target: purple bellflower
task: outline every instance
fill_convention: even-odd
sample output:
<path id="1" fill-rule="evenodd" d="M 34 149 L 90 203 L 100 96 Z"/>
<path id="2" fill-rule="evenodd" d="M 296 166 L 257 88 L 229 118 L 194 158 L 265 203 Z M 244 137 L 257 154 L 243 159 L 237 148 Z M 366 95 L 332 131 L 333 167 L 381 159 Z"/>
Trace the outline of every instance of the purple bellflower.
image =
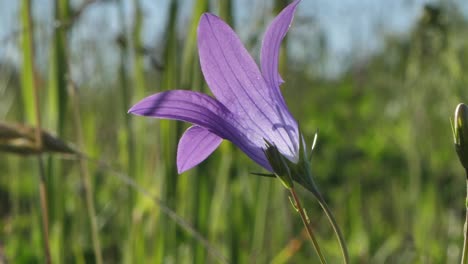
<path id="1" fill-rule="evenodd" d="M 215 15 L 208 13 L 202 14 L 198 28 L 198 48 L 201 67 L 205 79 L 214 97 L 202 93 L 185 90 L 172 90 L 158 93 L 145 98 L 131 108 L 128 113 L 157 118 L 180 120 L 194 124 L 185 131 L 179 142 L 177 154 L 177 166 L 179 174 L 192 168 L 204 160 L 219 146 L 223 139 L 231 141 L 254 161 L 267 170 L 276 174 L 291 173 L 287 167 L 297 164 L 302 161 L 308 164 L 303 148 L 297 122 L 292 116 L 287 107 L 280 90 L 280 84 L 284 82 L 278 72 L 278 61 L 280 45 L 292 22 L 295 10 L 300 0 L 296 0 L 281 11 L 269 26 L 263 38 L 261 50 L 261 70 L 260 70 L 235 33 L 225 22 Z M 287 176 L 304 185 L 310 185 L 296 176 Z M 272 164 L 273 160 L 280 161 L 280 164 Z"/>

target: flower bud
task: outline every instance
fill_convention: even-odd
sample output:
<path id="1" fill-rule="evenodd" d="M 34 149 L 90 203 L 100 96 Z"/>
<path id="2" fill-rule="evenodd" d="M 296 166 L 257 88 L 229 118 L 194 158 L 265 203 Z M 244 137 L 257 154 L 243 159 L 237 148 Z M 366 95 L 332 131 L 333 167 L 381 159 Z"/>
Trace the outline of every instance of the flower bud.
<path id="1" fill-rule="evenodd" d="M 454 123 L 452 128 L 453 130 L 455 148 L 462 166 L 466 169 L 468 169 L 468 106 L 460 102 L 456 108 L 454 116 Z"/>

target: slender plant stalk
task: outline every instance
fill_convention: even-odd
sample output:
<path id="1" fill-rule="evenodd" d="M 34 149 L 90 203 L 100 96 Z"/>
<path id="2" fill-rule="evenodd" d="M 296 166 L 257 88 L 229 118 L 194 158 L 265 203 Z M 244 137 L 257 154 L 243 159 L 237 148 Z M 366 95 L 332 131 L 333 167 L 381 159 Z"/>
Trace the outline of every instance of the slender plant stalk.
<path id="1" fill-rule="evenodd" d="M 465 170 L 466 175 L 467 187 L 467 195 L 465 203 L 466 209 L 466 218 L 464 226 L 464 241 L 463 246 L 461 263 L 464 264 L 468 263 L 468 170 Z"/>
<path id="2" fill-rule="evenodd" d="M 130 72 L 128 85 L 132 88 L 128 95 L 131 101 L 145 97 L 146 83 L 144 59 L 145 53 L 143 52 L 145 49 L 142 39 L 143 23 L 143 11 L 140 0 L 132 0 L 131 4 L 133 15 L 133 22 L 129 29 L 128 43 L 126 48 L 131 62 L 129 72 Z M 147 245 L 147 241 L 143 239 L 141 225 L 137 218 L 131 217 L 127 220 L 131 221 L 131 226 L 128 233 L 129 237 L 127 241 L 128 246 L 126 246 L 125 255 L 131 260 L 138 262 L 145 261 L 142 257 L 146 255 Z M 142 162 L 147 158 L 144 146 L 140 144 L 135 144 L 133 149 L 134 157 L 132 157 L 133 165 L 133 176 L 137 182 L 141 183 L 147 180 L 144 175 L 147 175 L 145 167 Z M 143 123 L 133 122 L 129 126 L 133 131 L 133 136 L 137 135 L 142 138 L 146 138 L 146 129 Z M 131 207 L 132 215 L 139 206 L 139 202 L 134 195 L 130 192 L 133 203 Z M 155 263 L 162 260 L 158 256 L 164 254 L 160 249 L 154 250 L 156 257 Z M 130 4 L 128 0 L 121 1 L 121 5 Z M 157 246 L 163 247 L 164 243 L 156 243 Z M 158 235 L 157 240 L 161 239 Z"/>
<path id="3" fill-rule="evenodd" d="M 122 37 L 123 42 L 120 48 L 119 80 L 120 84 L 120 88 L 122 96 L 122 102 L 123 108 L 126 112 L 130 108 L 131 104 L 132 92 L 129 86 L 129 81 L 127 73 L 127 60 L 129 55 L 128 48 L 128 41 L 126 32 L 125 17 L 125 9 L 124 4 L 125 0 L 120 0 L 119 5 L 119 20 L 121 20 L 121 26 L 123 30 Z M 124 122 L 125 126 L 124 135 L 126 142 L 126 158 L 127 170 L 130 175 L 134 175 L 136 172 L 136 159 L 133 124 L 132 120 L 129 115 L 124 115 Z M 130 196 L 128 209 L 128 213 L 130 221 L 133 209 L 133 205 L 135 204 L 135 198 L 132 196 Z M 130 194 L 130 188 L 129 191 Z"/>
<path id="4" fill-rule="evenodd" d="M 26 114 L 29 121 L 34 121 L 36 125 L 35 134 L 35 146 L 38 151 L 38 163 L 39 169 L 38 173 L 39 177 L 39 187 L 40 205 L 43 239 L 46 263 L 51 263 L 51 258 L 49 240 L 49 225 L 47 199 L 47 192 L 44 166 L 40 152 L 42 148 L 41 121 L 39 102 L 39 91 L 35 81 L 34 58 L 34 54 L 33 43 L 34 39 L 33 34 L 33 24 L 31 14 L 31 5 L 30 0 L 22 0 L 21 21 L 25 29 L 22 35 L 23 67 L 22 72 L 22 83 L 23 89 L 24 107 L 30 109 L 26 109 Z M 29 92 L 33 95 L 32 102 L 27 99 Z"/>
<path id="5" fill-rule="evenodd" d="M 41 124 L 41 120 L 39 102 L 39 93 L 37 85 L 33 81 L 33 94 L 34 98 L 36 126 L 35 133 L 35 139 L 36 147 L 39 153 L 37 156 L 39 169 L 39 189 L 40 201 L 41 213 L 43 229 L 44 243 L 46 258 L 46 263 L 51 263 L 51 258 L 49 240 L 49 227 L 47 193 L 45 171 L 41 153 L 42 147 Z"/>
<path id="6" fill-rule="evenodd" d="M 90 222 L 91 226 L 91 231 L 93 247 L 95 255 L 95 259 L 97 264 L 102 264 L 103 262 L 100 243 L 98 232 L 97 221 L 93 199 L 92 194 L 93 192 L 89 174 L 86 160 L 80 159 L 79 161 L 80 173 L 82 177 L 87 209 Z M 73 112 L 78 145 L 83 149 L 84 143 L 80 120 L 81 120 L 80 114 L 79 101 L 77 95 L 75 91 L 76 88 L 71 80 L 69 80 L 70 86 L 70 91 L 73 102 Z"/>
<path id="7" fill-rule="evenodd" d="M 318 200 L 320 205 L 324 211 L 338 239 L 342 254 L 344 262 L 346 264 L 350 263 L 349 258 L 349 256 L 345 240 L 343 235 L 339 227 L 333 214 L 326 203 L 322 196 L 319 194 L 317 197 Z"/>
<path id="8" fill-rule="evenodd" d="M 146 81 L 145 80 L 144 59 L 144 55 L 141 51 L 143 48 L 142 38 L 143 24 L 143 12 L 140 0 L 133 0 L 134 10 L 134 23 L 132 31 L 132 38 L 135 51 L 134 53 L 133 74 L 134 77 L 133 82 L 135 94 L 136 98 L 142 98 L 145 94 Z"/>
<path id="9" fill-rule="evenodd" d="M 62 25 L 60 26 L 55 26 L 54 31 L 51 53 L 52 58 L 50 67 L 52 76 L 51 80 L 50 94 L 55 98 L 50 98 L 56 101 L 56 108 L 52 109 L 51 113 L 56 114 L 57 122 L 57 131 L 60 136 L 64 135 L 66 124 L 68 100 L 66 75 L 69 70 L 68 58 L 67 54 L 68 50 L 68 28 L 61 23 L 69 23 L 71 14 L 71 10 L 69 0 L 54 0 L 54 19 Z"/>
<path id="10" fill-rule="evenodd" d="M 171 87 L 179 87 L 180 82 L 178 77 L 179 67 L 179 55 L 177 47 L 177 15 L 179 12 L 179 1 L 171 1 L 169 5 L 165 36 L 164 37 L 164 55 L 162 61 L 165 70 L 161 76 L 161 85 L 160 89 L 167 89 Z M 177 229 L 174 223 L 164 218 L 160 218 L 161 221 L 159 226 L 161 237 L 157 250 L 161 249 L 160 256 L 165 263 L 166 256 L 173 255 L 176 263 L 181 261 L 178 258 L 177 249 L 180 241 L 177 236 Z M 177 208 L 177 193 L 179 182 L 179 177 L 173 177 L 177 174 L 177 168 L 173 162 L 167 162 L 162 167 L 162 172 L 164 185 L 161 191 L 161 194 L 166 203 L 173 208 Z M 177 148 L 177 139 L 181 131 L 181 123 L 161 122 L 159 130 L 160 142 L 164 142 L 161 147 L 161 154 L 164 157 L 176 157 L 175 151 Z M 204 224 L 207 222 L 203 220 L 206 212 L 205 204 L 202 202 L 197 204 L 197 208 L 196 212 L 199 225 L 194 225 L 199 229 L 205 232 Z M 200 247 L 201 256 L 200 263 L 206 263 L 206 254 Z M 203 202 L 204 198 L 201 191 L 197 198 Z M 197 183 L 200 187 L 204 187 L 203 179 Z"/>
<path id="11" fill-rule="evenodd" d="M 39 103 L 39 93 L 37 85 L 33 85 L 33 92 L 35 104 L 35 109 L 36 115 L 35 117 L 36 121 L 35 138 L 36 147 L 39 153 L 37 156 L 39 169 L 39 190 L 40 200 L 41 214 L 43 229 L 44 243 L 46 258 L 46 263 L 51 263 L 51 258 L 49 240 L 49 227 L 47 193 L 45 171 L 41 153 L 42 147 L 41 124 L 40 110 Z"/>
<path id="12" fill-rule="evenodd" d="M 193 71 L 199 67 L 197 59 L 197 34 L 198 22 L 201 16 L 205 12 L 207 12 L 209 7 L 208 0 L 196 0 L 193 7 L 191 20 L 189 24 L 190 26 L 188 30 L 187 36 L 184 42 L 184 45 L 182 53 L 182 61 L 180 75 L 181 73 L 181 87 L 191 87 L 191 89 L 198 87 L 196 81 L 193 75 Z M 220 9 L 221 12 L 224 9 Z M 228 23 L 231 25 L 233 23 Z M 225 1 L 221 1 L 224 3 Z"/>
<path id="13" fill-rule="evenodd" d="M 303 209 L 295 191 L 294 186 L 289 189 L 294 200 L 296 209 L 297 209 L 300 215 L 304 225 L 307 231 L 315 249 L 319 257 L 322 264 L 327 263 L 322 253 L 317 240 L 316 239 L 307 217 Z"/>
<path id="14" fill-rule="evenodd" d="M 45 183 L 45 179 L 44 166 L 42 159 L 42 155 L 40 154 L 38 155 L 39 173 L 39 179 L 40 177 L 39 186 L 40 203 L 41 209 L 41 213 L 43 233 L 44 247 L 46 258 L 46 263 L 48 264 L 52 263 L 51 258 L 50 248 L 49 241 L 49 225 L 47 199 L 47 191 Z M 38 130 L 40 129 L 35 129 Z"/>

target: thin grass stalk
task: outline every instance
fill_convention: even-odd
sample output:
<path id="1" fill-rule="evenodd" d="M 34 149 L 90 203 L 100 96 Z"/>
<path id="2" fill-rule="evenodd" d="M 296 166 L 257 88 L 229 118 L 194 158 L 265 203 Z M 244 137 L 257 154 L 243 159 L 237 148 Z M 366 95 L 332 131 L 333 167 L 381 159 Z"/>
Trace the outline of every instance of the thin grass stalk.
<path id="1" fill-rule="evenodd" d="M 316 252 L 319 257 L 321 263 L 323 264 L 327 263 L 322 253 L 318 242 L 315 237 L 314 233 L 311 226 L 310 227 L 310 222 L 305 212 L 295 191 L 294 187 L 290 187 L 292 188 L 289 188 L 290 192 L 295 204 L 294 206 L 299 213 L 310 238 L 314 248 Z"/>
<path id="2" fill-rule="evenodd" d="M 67 27 L 63 25 L 70 20 L 70 7 L 69 0 L 55 0 L 55 20 L 60 23 L 54 29 L 54 37 L 53 42 L 52 55 L 54 58 L 51 70 L 54 72 L 53 85 L 54 93 L 56 90 L 56 100 L 58 108 L 57 130 L 59 136 L 63 136 L 66 124 L 68 99 L 66 73 L 69 71 L 66 55 L 67 49 Z"/>
<path id="3" fill-rule="evenodd" d="M 146 94 L 146 83 L 145 72 L 144 57 L 145 55 L 143 51 L 145 48 L 143 45 L 142 37 L 143 27 L 143 11 L 141 5 L 140 0 L 133 0 L 134 18 L 134 22 L 132 26 L 130 34 L 132 40 L 128 42 L 129 46 L 133 48 L 131 53 L 132 57 L 131 83 L 130 84 L 134 93 L 128 95 L 134 100 L 141 100 Z M 135 144 L 134 149 L 134 158 L 133 156 L 135 174 L 133 175 L 139 183 L 144 179 L 145 175 L 144 171 L 144 162 L 146 157 L 145 148 L 140 144 Z M 146 130 L 143 123 L 132 123 L 131 128 L 133 131 L 133 135 L 138 135 L 139 138 L 145 138 Z M 138 205 L 135 204 L 134 207 Z"/>
<path id="4" fill-rule="evenodd" d="M 179 80 L 177 76 L 179 71 L 179 62 L 177 36 L 177 25 L 178 1 L 172 1 L 169 7 L 169 12 L 168 21 L 166 29 L 164 48 L 164 60 L 165 70 L 162 76 L 162 89 L 172 89 L 178 86 Z M 178 131 L 173 122 L 163 122 L 161 125 L 162 134 L 160 139 L 165 142 L 163 150 L 164 157 L 171 157 L 175 156 L 176 143 Z M 169 182 L 170 182 L 178 177 L 174 177 L 177 173 L 176 167 L 172 161 L 166 165 L 167 174 Z M 167 144 L 168 141 L 171 144 Z"/>
<path id="5" fill-rule="evenodd" d="M 47 190 L 45 182 L 46 182 L 45 177 L 45 171 L 41 153 L 37 156 L 39 168 L 39 191 L 40 199 L 41 213 L 43 233 L 44 246 L 46 262 L 48 264 L 52 263 L 51 255 L 50 250 L 49 226 L 47 198 Z"/>
<path id="6" fill-rule="evenodd" d="M 216 225 L 215 221 L 223 221 L 222 219 L 210 217 L 209 212 L 217 207 L 222 200 L 220 199 L 214 199 L 214 195 L 207 195 L 206 192 L 211 193 L 210 189 L 206 186 L 211 185 L 213 175 L 210 172 L 217 169 L 210 165 L 210 161 L 206 161 L 193 169 L 194 173 L 191 180 L 192 183 L 191 192 L 192 201 L 191 206 L 192 217 L 194 220 L 194 227 L 206 234 L 211 234 L 211 228 L 215 228 Z M 199 66 L 198 57 L 195 50 L 192 62 L 192 74 L 190 87 L 194 90 L 202 92 L 206 89 Z M 194 256 L 194 263 L 208 263 L 212 262 L 212 258 L 208 258 L 206 251 L 200 243 L 194 239 L 191 246 Z M 223 188 L 219 184 L 225 177 L 229 178 L 229 165 L 225 172 L 216 172 L 216 183 L 212 190 L 219 191 L 219 188 Z"/>
<path id="7" fill-rule="evenodd" d="M 198 22 L 202 14 L 208 10 L 208 0 L 197 0 L 193 3 L 191 20 L 189 23 L 189 29 L 187 33 L 183 48 L 181 70 L 181 87 L 197 91 L 203 91 L 205 86 L 199 64 L 196 39 L 197 39 L 197 32 Z M 203 199 L 204 195 L 201 187 L 204 186 L 208 176 L 203 172 L 211 170 L 204 163 L 192 170 L 194 175 L 190 177 L 189 181 L 190 187 L 190 198 L 192 201 L 190 205 L 192 217 L 194 220 L 194 227 L 203 232 L 208 233 L 207 229 L 214 226 L 206 224 L 203 219 L 207 213 L 207 204 L 203 203 L 209 203 L 210 210 L 216 207 L 216 202 Z M 193 253 L 194 263 L 203 263 L 207 262 L 205 251 L 198 241 L 193 239 L 191 243 L 191 249 Z"/>
<path id="8" fill-rule="evenodd" d="M 53 34 L 50 44 L 49 53 L 46 108 L 45 123 L 49 129 L 56 132 L 59 137 L 65 137 L 66 122 L 68 114 L 68 98 L 66 78 L 66 73 L 68 70 L 68 65 L 66 59 L 66 53 L 68 45 L 68 28 L 62 25 L 69 20 L 70 14 L 69 0 L 53 0 L 54 7 L 53 18 L 54 23 Z M 65 175 L 65 167 L 61 161 L 58 161 L 50 155 L 46 161 L 46 166 L 49 176 L 47 184 L 49 199 L 50 212 L 51 220 L 54 224 L 54 240 L 52 246 L 55 260 L 60 263 L 64 262 L 67 255 L 75 250 L 65 242 L 69 239 L 67 227 L 65 209 L 67 201 Z"/>
<path id="9" fill-rule="evenodd" d="M 210 184 L 210 174 L 206 172 L 210 170 L 209 164 L 201 164 L 196 169 L 196 176 L 199 176 L 194 182 L 194 193 L 196 194 L 192 203 L 193 210 L 194 226 L 196 228 L 201 232 L 206 234 L 207 232 L 210 220 L 208 216 L 210 204 L 215 203 L 215 201 L 210 200 Z M 198 242 L 193 245 L 194 249 L 194 263 L 208 263 L 207 259 L 206 252 L 203 248 Z"/>
<path id="10" fill-rule="evenodd" d="M 250 182 L 251 176 L 245 165 L 241 159 L 236 159 L 229 170 L 231 171 L 229 185 L 230 192 L 228 218 L 233 220 L 225 227 L 231 230 L 231 258 L 232 263 L 251 263 L 250 255 L 248 250 L 244 250 L 244 246 L 247 249 L 251 247 L 251 235 L 253 231 L 252 220 L 253 208 L 250 207 L 252 199 L 254 196 L 252 187 L 254 183 Z M 230 143 L 231 149 L 236 157 L 240 154 L 240 150 L 231 145 Z M 258 179 L 254 179 L 256 182 Z"/>
<path id="11" fill-rule="evenodd" d="M 184 177 L 189 185 L 190 185 L 188 189 L 190 192 L 186 193 L 191 200 L 190 207 L 191 218 L 194 219 L 194 227 L 200 230 L 200 224 L 203 225 L 199 220 L 199 211 L 200 211 L 199 207 L 201 206 L 200 195 L 201 191 L 199 187 L 200 182 L 198 182 L 209 175 L 204 174 L 202 169 L 197 167 L 188 172 L 189 173 L 194 175 L 188 175 L 188 177 Z M 202 90 L 203 84 L 201 73 L 200 71 L 197 71 L 198 67 L 198 61 L 194 60 L 192 62 L 193 66 L 188 67 L 192 71 L 184 74 L 182 69 L 183 76 L 192 76 L 187 78 L 191 81 L 187 84 L 183 84 L 181 85 L 190 89 L 198 91 Z M 193 255 L 194 263 L 200 263 L 201 255 L 204 255 L 199 252 L 204 250 L 202 246 L 194 239 L 192 239 L 191 244 L 191 250 Z M 211 208 L 215 204 L 209 200 Z M 181 204 L 185 199 L 180 199 Z M 185 68 L 184 62 L 181 68 Z M 212 169 L 208 168 L 206 169 L 209 171 Z M 179 183 L 183 185 L 183 182 Z M 208 226 L 211 228 L 214 226 Z M 184 80 L 182 78 L 182 83 Z"/>
<path id="12" fill-rule="evenodd" d="M 27 120 L 35 122 L 36 127 L 35 134 L 35 146 L 39 151 L 42 147 L 41 124 L 39 91 L 35 81 L 34 58 L 34 47 L 33 43 L 34 39 L 33 32 L 33 23 L 31 13 L 31 5 L 30 0 L 22 0 L 21 17 L 22 24 L 25 29 L 22 35 L 23 67 L 22 70 L 22 82 L 23 94 L 26 98 L 31 93 L 33 102 L 27 102 L 28 98 L 23 101 L 26 108 Z M 49 225 L 47 199 L 47 193 L 45 172 L 41 154 L 38 154 L 37 158 L 39 170 L 38 168 L 39 184 L 38 188 L 40 199 L 40 208 L 42 224 L 42 231 L 44 247 L 44 251 L 46 263 L 52 263 L 51 258 L 49 240 Z"/>
<path id="13" fill-rule="evenodd" d="M 145 95 L 146 83 L 145 79 L 144 62 L 144 55 L 142 51 L 144 50 L 142 41 L 143 23 L 143 13 L 140 2 L 139 0 L 134 0 L 134 22 L 132 32 L 132 37 L 134 48 L 134 53 L 133 74 L 134 78 L 133 80 L 135 89 L 135 96 L 138 98 L 143 98 Z"/>
<path id="14" fill-rule="evenodd" d="M 344 262 L 345 264 L 350 263 L 348 250 L 346 244 L 346 242 L 333 214 L 329 208 L 327 204 L 321 195 L 320 194 L 317 198 L 320 205 L 324 211 L 330 223 L 339 242 L 339 244 Z"/>
<path id="15" fill-rule="evenodd" d="M 208 11 L 208 0 L 195 0 L 194 3 L 191 19 L 189 24 L 189 28 L 186 39 L 184 41 L 184 45 L 182 55 L 182 62 L 180 74 L 181 74 L 181 82 L 182 88 L 193 89 L 197 89 L 198 86 L 194 86 L 192 80 L 192 76 L 191 74 L 195 68 L 199 68 L 197 53 L 197 32 L 198 22 L 201 16 L 204 12 Z"/>
<path id="16" fill-rule="evenodd" d="M 102 264 L 103 262 L 102 254 L 98 231 L 97 220 L 93 198 L 93 189 L 91 183 L 86 160 L 80 158 L 79 163 L 80 173 L 82 177 L 83 182 L 83 186 L 88 214 L 91 227 L 91 231 L 94 254 L 95 254 L 95 260 L 97 264 Z M 73 80 L 69 80 L 70 94 L 73 101 L 73 116 L 75 132 L 76 132 L 78 146 L 83 150 L 84 148 L 84 139 L 82 131 L 80 113 L 79 100 L 76 92 L 76 88 L 72 81 Z"/>
<path id="17" fill-rule="evenodd" d="M 184 89 L 189 89 L 201 91 L 204 84 L 198 61 L 197 45 L 196 43 L 198 22 L 203 12 L 208 11 L 208 0 L 197 0 L 193 2 L 191 18 L 188 24 L 189 29 L 183 42 L 183 49 L 180 68 L 177 74 L 181 75 L 180 86 Z M 205 181 L 210 179 L 205 179 L 207 175 L 202 175 L 203 169 L 196 167 L 190 173 L 195 174 L 181 178 L 178 184 L 180 189 L 184 188 L 188 191 L 184 193 L 183 199 L 178 199 L 182 205 L 187 198 L 192 201 L 189 205 L 191 216 L 194 221 L 194 228 L 206 234 L 210 234 L 210 240 L 212 237 L 214 225 L 209 225 L 202 219 L 208 209 L 204 210 L 209 205 L 211 213 L 216 206 L 217 202 L 207 201 L 202 198 L 202 190 L 200 190 L 200 181 Z M 191 252 L 193 259 L 193 263 L 204 263 L 208 262 L 205 250 L 196 238 L 193 238 L 191 242 Z M 188 187 L 183 186 L 188 184 Z M 208 203 L 208 205 L 202 203 Z"/>
<path id="18" fill-rule="evenodd" d="M 229 169 L 232 163 L 232 157 L 229 144 L 221 144 L 218 150 L 217 150 L 220 154 L 219 166 L 216 170 L 216 181 L 213 194 L 212 198 L 211 196 L 212 201 L 218 201 L 215 203 L 211 203 L 210 208 L 210 217 L 209 215 L 210 223 L 208 226 L 209 230 L 209 240 L 215 243 L 216 239 L 224 236 L 225 233 L 223 228 L 229 216 L 228 212 L 229 212 L 228 206 L 226 206 L 229 198 L 229 183 L 231 175 Z"/>
<path id="19" fill-rule="evenodd" d="M 215 189 L 220 191 L 219 195 L 222 197 L 217 198 L 216 193 L 211 199 L 217 202 L 219 205 L 212 203 L 211 207 L 219 207 L 221 208 L 226 207 L 232 197 L 232 192 L 226 192 L 229 186 L 234 173 L 231 167 L 233 166 L 232 151 L 233 145 L 224 143 L 226 144 L 217 149 L 222 158 L 220 165 L 219 171 L 217 172 Z M 232 6 L 233 4 L 231 0 L 227 0 L 223 1 L 219 1 L 219 16 L 234 29 L 233 11 Z M 198 51 L 195 51 L 193 65 L 194 79 L 198 80 L 201 92 L 210 92 L 204 80 L 199 63 Z M 229 217 L 229 209 L 224 209 L 224 213 L 226 217 L 222 218 L 218 216 L 210 218 L 211 222 L 207 227 L 213 229 L 217 226 L 224 225 Z M 209 3 L 205 0 L 201 0 L 197 2 L 199 6 L 197 10 L 200 13 L 194 13 L 193 19 L 197 21 L 199 20 L 203 12 L 209 11 Z M 193 35 L 196 35 L 196 27 L 194 30 Z M 192 23 L 193 27 L 199 23 Z M 234 226 L 230 228 L 236 229 Z M 233 235 L 237 235 L 234 232 Z"/>
<path id="20" fill-rule="evenodd" d="M 27 122 L 34 122 L 36 117 L 35 108 L 35 99 L 34 94 L 35 90 L 34 75 L 34 48 L 33 43 L 34 39 L 33 34 L 33 24 L 31 14 L 30 0 L 21 0 L 21 14 L 20 21 L 24 29 L 21 35 L 22 66 L 21 78 L 22 92 L 22 105 L 24 113 L 24 117 Z"/>
<path id="21" fill-rule="evenodd" d="M 257 260 L 257 261 L 262 263 L 266 262 L 265 255 L 258 252 L 263 252 L 263 247 L 266 241 L 265 238 L 265 232 L 267 229 L 267 221 L 264 220 L 268 218 L 268 210 L 271 200 L 271 184 L 274 182 L 269 180 L 263 181 L 258 185 L 258 194 L 256 206 L 256 215 L 254 225 L 254 230 L 252 234 L 252 254 L 257 254 L 262 258 Z"/>
<path id="22" fill-rule="evenodd" d="M 128 43 L 129 53 L 132 62 L 131 71 L 131 76 L 129 82 L 130 87 L 132 87 L 132 94 L 130 94 L 132 101 L 139 100 L 146 95 L 146 84 L 144 60 L 144 48 L 142 39 L 143 25 L 143 12 L 140 0 L 133 0 L 133 23 L 130 30 L 130 40 Z M 139 207 L 137 198 L 132 196 L 133 202 L 132 217 L 132 221 L 129 233 L 128 246 L 126 247 L 125 254 L 131 262 L 146 259 L 146 241 L 142 225 L 135 216 L 135 208 Z M 147 156 L 144 145 L 139 144 L 135 144 L 133 162 L 134 160 L 134 174 L 132 175 L 138 183 L 142 183 L 145 179 L 145 163 Z M 146 138 L 146 130 L 144 124 L 139 122 L 132 122 L 130 129 L 133 129 L 133 135 L 138 135 L 139 138 Z M 156 250 L 155 255 L 161 254 L 160 250 Z M 121 5 L 124 5 L 123 0 Z"/>
<path id="23" fill-rule="evenodd" d="M 128 78 L 126 65 L 128 56 L 128 41 L 126 32 L 124 3 L 125 1 L 121 0 L 119 4 L 119 19 L 121 22 L 121 26 L 123 30 L 121 37 L 120 55 L 119 74 L 119 79 L 122 102 L 124 113 L 130 108 L 132 93 L 129 87 L 129 78 Z M 136 175 L 136 156 L 135 139 L 132 119 L 130 115 L 126 114 L 124 116 L 124 139 L 126 146 L 125 158 L 129 175 Z M 135 200 L 129 189 L 128 212 L 128 216 L 131 217 Z"/>
<path id="24" fill-rule="evenodd" d="M 239 247 L 242 236 L 241 230 L 238 230 L 243 228 L 242 224 L 240 220 L 243 218 L 242 211 L 241 200 L 237 199 L 238 194 L 237 190 L 232 190 L 231 195 L 232 199 L 237 201 L 237 205 L 231 207 L 229 212 L 230 216 L 228 219 L 229 222 L 227 226 L 229 230 L 230 236 L 230 259 L 232 263 L 243 263 L 241 260 L 241 255 L 242 253 L 240 247 Z M 230 183 L 231 189 L 234 187 L 234 181 L 231 179 Z M 231 169 L 235 172 L 235 167 Z M 235 164 L 232 165 L 235 166 Z"/>
<path id="25" fill-rule="evenodd" d="M 179 6 L 179 2 L 175 0 L 170 3 L 165 35 L 164 52 L 163 62 L 165 69 L 162 76 L 162 89 L 172 89 L 179 86 L 179 78 L 177 77 L 179 70 L 179 62 L 177 36 L 177 17 Z M 181 128 L 181 124 L 177 122 L 160 122 L 160 142 L 165 142 L 162 145 L 162 156 L 168 160 L 174 160 L 176 156 L 177 142 Z M 177 197 L 178 173 L 174 162 L 170 161 L 165 163 L 163 172 L 164 180 L 162 194 L 165 201 L 171 208 L 176 208 L 177 202 Z M 173 256 L 177 263 L 177 258 L 178 238 L 176 234 L 177 230 L 177 226 L 166 219 L 161 219 L 161 232 L 164 242 L 164 254 Z"/>
<path id="26" fill-rule="evenodd" d="M 231 0 L 225 0 L 223 1 L 219 1 L 220 9 L 220 16 L 227 24 L 232 25 L 233 29 L 234 22 L 233 15 L 233 1 Z"/>

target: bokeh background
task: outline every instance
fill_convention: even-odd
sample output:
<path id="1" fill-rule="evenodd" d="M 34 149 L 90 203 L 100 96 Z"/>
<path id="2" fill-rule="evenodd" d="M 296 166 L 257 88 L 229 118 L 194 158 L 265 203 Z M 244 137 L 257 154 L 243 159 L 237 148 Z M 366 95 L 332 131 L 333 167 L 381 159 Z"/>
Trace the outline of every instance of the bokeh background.
<path id="1" fill-rule="evenodd" d="M 0 263 L 44 263 L 47 257 L 44 245 L 43 218 L 47 222 L 49 246 L 53 263 L 142 263 L 314 263 L 318 260 L 282 185 L 278 180 L 249 174 L 262 170 L 227 141 L 205 163 L 181 175 L 176 174 L 175 159 L 178 139 L 188 124 L 131 116 L 126 113 L 129 107 L 143 97 L 159 91 L 177 88 L 209 92 L 201 74 L 196 50 L 196 28 L 200 15 L 207 11 L 215 13 L 232 25 L 254 57 L 258 58 L 262 35 L 269 22 L 290 1 L 246 0 L 28 0 L 14 1 L 0 0 L 0 182 Z M 333 211 L 346 238 L 353 263 L 455 263 L 460 259 L 465 213 L 466 178 L 454 150 L 450 119 L 458 102 L 468 102 L 468 3 L 463 0 L 422 1 L 418 0 L 366 1 L 349 0 L 343 1 L 303 0 L 299 5 L 293 25 L 282 47 L 280 72 L 286 81 L 281 87 L 287 102 L 310 144 L 318 129 L 318 143 L 313 154 L 312 169 L 316 182 Z M 339 247 L 325 216 L 312 196 L 300 188 L 300 194 L 328 263 L 340 263 Z M 41 127 L 53 137 L 39 145 L 34 140 L 39 116 Z M 48 209 L 46 217 L 40 216 L 45 203 Z"/>

